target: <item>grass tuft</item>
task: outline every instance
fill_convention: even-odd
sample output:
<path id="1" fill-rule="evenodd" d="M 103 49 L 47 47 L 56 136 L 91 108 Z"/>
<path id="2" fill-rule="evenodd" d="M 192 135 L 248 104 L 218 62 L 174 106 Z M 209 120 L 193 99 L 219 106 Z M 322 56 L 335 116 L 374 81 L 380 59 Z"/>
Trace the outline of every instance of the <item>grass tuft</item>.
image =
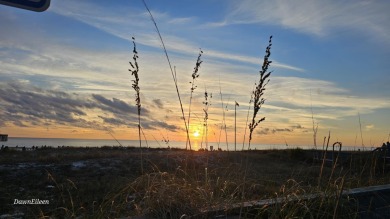
<path id="1" fill-rule="evenodd" d="M 259 73 L 260 73 L 260 76 L 258 84 L 257 84 L 255 89 L 253 92 L 253 111 L 252 120 L 250 124 L 249 125 L 249 142 L 248 149 L 250 149 L 253 132 L 258 125 L 265 120 L 265 117 L 260 118 L 262 119 L 257 120 L 256 118 L 258 113 L 265 101 L 263 97 L 266 85 L 268 84 L 270 80 L 268 79 L 271 73 L 272 72 L 268 72 L 269 65 L 273 62 L 268 60 L 271 54 L 270 49 L 271 51 L 272 41 L 272 36 L 270 36 L 268 45 L 266 49 L 266 54 L 264 57 L 262 68 Z"/>

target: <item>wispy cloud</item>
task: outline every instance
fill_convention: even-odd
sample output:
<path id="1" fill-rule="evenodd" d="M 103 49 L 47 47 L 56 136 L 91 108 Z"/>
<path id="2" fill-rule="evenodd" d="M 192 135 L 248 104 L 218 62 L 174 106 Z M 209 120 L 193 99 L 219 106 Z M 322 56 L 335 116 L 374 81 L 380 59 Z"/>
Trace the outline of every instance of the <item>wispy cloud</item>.
<path id="1" fill-rule="evenodd" d="M 250 64 L 257 65 L 262 62 L 262 57 L 252 57 L 243 55 L 239 55 L 221 52 L 210 50 L 212 51 L 208 50 L 204 52 L 208 57 L 212 57 L 212 58 L 228 60 L 233 61 L 237 61 Z M 299 72 L 305 72 L 305 70 L 301 68 L 294 66 L 277 62 L 278 61 L 273 61 L 271 65 L 274 68 L 279 68 L 286 69 Z"/>
<path id="2" fill-rule="evenodd" d="M 365 126 L 366 130 L 371 130 L 375 128 L 375 125 L 371 124 Z"/>
<path id="3" fill-rule="evenodd" d="M 214 23 L 211 25 L 220 26 L 231 24 L 254 23 L 263 23 L 273 25 L 279 25 L 283 27 L 293 29 L 299 32 L 307 33 L 319 36 L 324 36 L 336 33 L 340 29 L 354 30 L 360 33 L 369 35 L 383 42 L 389 41 L 390 37 L 390 15 L 388 12 L 390 9 L 390 5 L 382 1 L 361 0 L 340 2 L 336 0 L 327 1 L 315 0 L 311 1 L 301 0 L 295 1 L 281 0 L 269 1 L 243 0 L 241 1 L 231 1 L 231 11 L 227 16 L 225 20 L 218 23 Z"/>
<path id="4" fill-rule="evenodd" d="M 349 116 L 355 116 L 358 112 L 363 113 L 372 113 L 379 109 L 386 109 L 390 108 L 390 103 L 386 97 L 382 97 L 368 96 L 369 97 L 356 96 L 348 90 L 333 82 L 321 80 L 300 78 L 298 77 L 274 77 L 269 89 L 270 90 L 268 96 L 272 104 L 276 104 L 278 106 L 283 106 L 290 109 L 306 109 L 309 117 L 310 115 L 310 109 L 312 106 L 315 112 L 319 113 L 319 116 L 323 115 L 327 118 L 339 119 Z"/>
<path id="5" fill-rule="evenodd" d="M 137 42 L 146 46 L 161 49 L 161 44 L 156 35 L 149 17 L 144 11 L 132 10 L 124 15 L 120 15 L 108 12 L 102 8 L 98 8 L 94 6 L 90 6 L 86 3 L 80 5 L 67 3 L 64 8 L 59 6 L 54 8 L 53 11 L 64 16 L 68 16 L 106 32 L 117 37 L 130 41 L 132 36 L 136 36 Z M 161 19 L 159 23 L 160 29 L 163 33 L 165 45 L 170 52 L 176 52 L 188 56 L 192 56 L 198 52 L 200 46 L 202 46 L 209 59 L 221 59 L 229 61 L 235 61 L 258 65 L 260 62 L 258 57 L 252 57 L 244 55 L 234 54 L 227 52 L 210 49 L 201 45 L 196 45 L 193 41 L 193 39 L 189 39 L 170 34 L 165 30 L 176 29 L 171 25 L 176 25 L 176 28 L 185 33 L 187 28 L 191 29 L 197 26 L 200 28 L 203 24 L 195 24 L 196 18 L 192 17 L 182 18 L 178 18 L 172 17 L 167 14 L 153 11 L 153 15 L 157 18 Z M 275 68 L 281 68 L 299 72 L 304 72 L 305 70 L 301 68 L 284 63 L 274 61 L 272 65 Z M 194 23 L 189 27 L 183 27 L 182 23 Z M 101 13 L 109 15 L 101 17 Z M 91 7 L 95 8 L 90 11 Z"/>

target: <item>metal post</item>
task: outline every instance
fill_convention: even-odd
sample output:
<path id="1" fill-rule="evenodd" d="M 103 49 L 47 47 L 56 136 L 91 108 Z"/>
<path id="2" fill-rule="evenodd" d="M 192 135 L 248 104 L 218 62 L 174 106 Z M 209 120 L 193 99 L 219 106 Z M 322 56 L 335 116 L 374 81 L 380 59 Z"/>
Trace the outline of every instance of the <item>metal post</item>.
<path id="1" fill-rule="evenodd" d="M 235 152 L 236 150 L 236 107 L 240 105 L 235 101 Z"/>

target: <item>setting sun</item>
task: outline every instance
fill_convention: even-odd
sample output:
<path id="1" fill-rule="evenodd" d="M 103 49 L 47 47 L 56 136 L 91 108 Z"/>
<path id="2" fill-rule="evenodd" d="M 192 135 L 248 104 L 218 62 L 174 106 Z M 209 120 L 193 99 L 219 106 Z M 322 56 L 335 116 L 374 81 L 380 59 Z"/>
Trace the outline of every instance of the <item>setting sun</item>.
<path id="1" fill-rule="evenodd" d="M 193 134 L 194 137 L 199 137 L 200 133 L 199 135 L 199 131 L 195 131 Z"/>

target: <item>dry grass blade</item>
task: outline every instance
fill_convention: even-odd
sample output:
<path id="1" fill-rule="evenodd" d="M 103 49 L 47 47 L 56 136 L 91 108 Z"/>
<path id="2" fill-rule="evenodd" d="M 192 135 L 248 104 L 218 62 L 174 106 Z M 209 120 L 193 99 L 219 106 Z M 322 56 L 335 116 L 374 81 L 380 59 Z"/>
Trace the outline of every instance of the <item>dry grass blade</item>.
<path id="1" fill-rule="evenodd" d="M 220 143 L 221 133 L 224 128 L 225 136 L 226 142 L 225 140 L 226 146 L 226 150 L 229 151 L 229 146 L 227 137 L 227 133 L 226 120 L 225 110 L 227 110 L 227 103 L 226 106 L 224 104 L 222 92 L 220 78 L 219 81 L 219 89 L 221 105 L 222 113 L 222 120 L 220 130 L 218 144 L 218 150 L 223 150 L 220 147 Z"/>
<path id="2" fill-rule="evenodd" d="M 247 118 L 246 120 L 244 133 L 243 142 L 242 150 L 244 150 L 246 137 L 247 130 L 248 126 L 249 116 L 251 104 L 253 100 L 253 94 L 254 86 L 253 86 L 250 100 L 249 101 L 247 113 Z"/>
<path id="3" fill-rule="evenodd" d="M 253 99 L 253 105 L 254 109 L 251 123 L 249 125 L 249 132 L 250 130 L 249 138 L 249 142 L 248 149 L 250 149 L 250 146 L 252 138 L 253 132 L 258 125 L 260 123 L 265 120 L 265 117 L 260 118 L 262 119 L 257 120 L 256 118 L 258 113 L 265 101 L 263 97 L 266 85 L 267 85 L 270 80 L 268 79 L 271 73 L 272 72 L 268 72 L 269 65 L 273 62 L 268 60 L 271 54 L 270 49 L 271 51 L 272 41 L 272 36 L 270 36 L 269 41 L 269 43 L 266 49 L 266 54 L 264 57 L 262 68 L 260 72 L 260 78 L 258 83 L 253 93 L 254 98 Z"/>
<path id="4" fill-rule="evenodd" d="M 313 136 L 314 146 L 316 150 L 317 148 L 317 138 L 318 126 L 318 122 L 317 125 L 315 125 L 314 116 L 312 102 L 312 96 L 311 91 L 310 89 L 310 94 L 311 106 L 312 122 Z"/>
<path id="5" fill-rule="evenodd" d="M 129 61 L 129 63 L 131 67 L 129 70 L 134 77 L 135 79 L 131 81 L 133 82 L 132 86 L 136 93 L 135 95 L 136 99 L 135 98 L 137 108 L 138 116 L 138 128 L 139 146 L 141 150 L 142 148 L 141 137 L 141 122 L 140 118 L 141 114 L 141 103 L 140 96 L 139 77 L 139 66 L 137 61 L 138 57 L 138 53 L 136 49 L 135 39 L 136 38 L 132 37 L 133 41 L 133 62 Z M 143 163 L 142 153 L 142 149 L 141 151 L 141 164 Z M 141 171 L 143 172 L 143 165 L 141 165 Z"/>
<path id="6" fill-rule="evenodd" d="M 154 18 L 145 1 L 146 0 L 143 0 L 144 5 L 148 12 L 155 27 L 160 40 L 162 44 L 165 55 L 170 68 L 173 79 L 178 97 L 181 109 L 182 114 L 182 118 L 184 122 L 185 127 L 188 140 L 188 143 L 191 151 L 191 142 L 189 136 L 189 127 L 187 126 L 187 122 L 185 118 L 184 111 L 180 95 L 177 82 L 176 70 L 174 71 L 171 64 L 166 47 L 160 32 L 158 28 L 157 24 Z"/>

